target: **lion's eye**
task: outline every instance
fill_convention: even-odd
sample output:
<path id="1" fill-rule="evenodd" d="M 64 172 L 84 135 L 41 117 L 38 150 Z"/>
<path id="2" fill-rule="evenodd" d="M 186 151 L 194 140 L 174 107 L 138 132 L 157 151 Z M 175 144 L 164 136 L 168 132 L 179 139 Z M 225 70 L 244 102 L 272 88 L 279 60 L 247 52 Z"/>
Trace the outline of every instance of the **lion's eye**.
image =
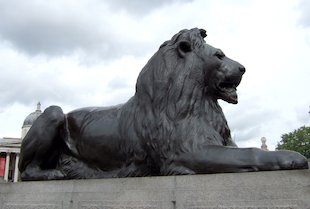
<path id="1" fill-rule="evenodd" d="M 215 54 L 215 56 L 219 59 L 223 59 L 225 56 L 226 55 L 222 52 L 221 51 L 217 51 Z"/>

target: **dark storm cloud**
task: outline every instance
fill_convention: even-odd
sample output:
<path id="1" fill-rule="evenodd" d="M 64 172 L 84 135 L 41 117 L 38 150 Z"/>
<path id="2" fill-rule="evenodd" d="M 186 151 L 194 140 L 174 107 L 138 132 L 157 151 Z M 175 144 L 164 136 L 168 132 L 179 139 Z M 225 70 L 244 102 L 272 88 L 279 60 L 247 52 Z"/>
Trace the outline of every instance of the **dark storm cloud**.
<path id="1" fill-rule="evenodd" d="M 131 20 L 136 24 L 136 15 L 173 2 L 178 0 L 164 1 L 110 1 L 110 3 L 103 1 L 98 1 L 94 4 L 90 4 L 86 1 L 82 0 L 78 1 L 30 1 L 12 0 L 10 1 L 0 1 L 0 38 L 12 44 L 15 49 L 31 56 L 40 54 L 44 54 L 50 56 L 57 56 L 71 54 L 76 51 L 88 56 L 98 56 L 103 59 L 108 59 L 118 57 L 125 54 L 132 54 L 139 55 L 144 54 L 147 47 L 144 44 L 144 48 L 137 47 L 137 41 L 144 42 L 138 38 L 140 33 L 138 32 L 129 37 L 125 35 L 130 32 L 125 28 L 123 30 L 124 25 L 128 26 Z M 124 15 L 123 10 L 130 11 Z M 131 40 L 133 36 L 136 40 Z M 125 24 L 124 20 L 129 22 Z M 132 33 L 136 30 L 133 28 Z"/>
<path id="2" fill-rule="evenodd" d="M 82 28 L 79 31 L 75 22 L 60 18 L 55 12 L 54 9 L 48 7 L 48 4 L 42 5 L 38 3 L 15 1 L 0 1 L 0 7 L 1 18 L 0 27 L 0 34 L 2 38 L 10 42 L 22 51 L 26 51 L 31 54 L 35 53 L 46 52 L 53 54 L 54 53 L 62 52 L 66 49 L 76 47 L 77 43 L 81 43 L 81 36 L 86 35 Z"/>
<path id="3" fill-rule="evenodd" d="M 152 10 L 157 9 L 168 4 L 175 3 L 190 2 L 193 0 L 160 0 L 154 1 L 134 0 L 113 0 L 115 1 L 110 1 L 109 4 L 110 5 L 112 9 L 117 9 L 115 10 L 122 9 L 123 9 L 127 11 L 133 15 L 143 15 L 147 14 L 152 11 Z"/>
<path id="4" fill-rule="evenodd" d="M 1 19 L 0 26 L 0 34 L 1 38 L 12 43 L 17 49 L 30 55 L 43 53 L 48 55 L 63 54 L 76 49 L 87 49 L 94 48 L 99 40 L 98 39 L 98 33 L 91 23 L 87 24 L 86 20 L 83 16 L 79 17 L 79 11 L 71 8 L 65 8 L 65 5 L 61 4 L 57 5 L 48 3 L 43 4 L 42 2 L 30 2 L 16 1 L 0 1 L 0 8 Z"/>

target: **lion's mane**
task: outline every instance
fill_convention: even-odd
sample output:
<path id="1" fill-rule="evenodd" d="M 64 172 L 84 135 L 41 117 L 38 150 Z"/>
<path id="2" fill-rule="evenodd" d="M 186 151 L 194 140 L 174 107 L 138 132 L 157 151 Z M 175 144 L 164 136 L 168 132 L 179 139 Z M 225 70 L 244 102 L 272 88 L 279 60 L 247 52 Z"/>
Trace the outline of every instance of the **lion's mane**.
<path id="1" fill-rule="evenodd" d="M 217 102 L 206 104 L 206 87 L 205 83 L 199 81 L 206 76 L 202 69 L 200 57 L 196 53 L 189 59 L 180 57 L 177 51 L 177 44 L 181 41 L 185 40 L 191 42 L 191 48 L 197 52 L 199 47 L 202 47 L 205 42 L 199 29 L 195 28 L 190 30 L 183 30 L 173 36 L 171 40 L 164 42 L 142 70 L 137 80 L 135 96 L 127 103 L 129 112 L 125 111 L 123 113 L 126 120 L 123 124 L 121 130 L 130 130 L 130 126 L 135 132 L 135 136 L 140 140 L 151 160 L 156 159 L 161 159 L 161 162 L 150 162 L 154 165 L 159 165 L 161 175 L 164 168 L 163 164 L 169 164 L 165 160 L 173 161 L 173 156 L 179 152 L 193 151 L 204 144 L 219 144 L 219 142 L 212 141 L 215 136 L 210 133 L 205 133 L 202 126 L 196 127 L 197 121 L 200 123 L 207 123 L 207 120 L 213 120 L 217 124 L 215 128 L 229 139 L 230 135 L 229 129 L 221 109 Z M 198 138 L 211 139 L 208 142 L 199 143 Z M 186 129 L 191 131 L 183 132 Z M 204 115 L 209 115 L 206 119 Z"/>

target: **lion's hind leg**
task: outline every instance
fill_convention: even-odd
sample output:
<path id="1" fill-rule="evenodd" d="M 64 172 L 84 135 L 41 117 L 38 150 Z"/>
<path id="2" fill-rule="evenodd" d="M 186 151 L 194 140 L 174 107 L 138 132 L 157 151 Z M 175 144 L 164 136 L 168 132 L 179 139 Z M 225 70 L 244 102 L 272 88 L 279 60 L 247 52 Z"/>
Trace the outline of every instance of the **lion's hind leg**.
<path id="1" fill-rule="evenodd" d="M 104 171 L 96 167 L 86 163 L 82 160 L 72 156 L 64 154 L 65 155 L 62 155 L 60 160 L 59 163 L 59 167 L 68 179 L 91 179 L 108 178 L 117 177 L 118 171 L 119 170 L 109 171 Z"/>
<path id="2" fill-rule="evenodd" d="M 62 171 L 61 171 L 57 169 L 41 169 L 39 165 L 36 163 L 32 163 L 27 166 L 27 167 L 21 174 L 21 180 L 23 181 L 42 180 L 52 180 L 65 179 L 65 176 Z"/>
<path id="3" fill-rule="evenodd" d="M 62 111 L 60 107 L 55 106 L 51 106 L 44 111 L 38 118 L 34 123 L 25 137 L 22 142 L 21 149 L 19 165 L 19 169 L 21 173 L 21 180 L 38 180 L 57 179 L 61 179 L 65 178 L 64 174 L 57 168 L 58 160 L 61 153 L 64 147 L 64 142 L 63 137 L 60 133 L 64 133 L 65 121 L 65 116 Z"/>

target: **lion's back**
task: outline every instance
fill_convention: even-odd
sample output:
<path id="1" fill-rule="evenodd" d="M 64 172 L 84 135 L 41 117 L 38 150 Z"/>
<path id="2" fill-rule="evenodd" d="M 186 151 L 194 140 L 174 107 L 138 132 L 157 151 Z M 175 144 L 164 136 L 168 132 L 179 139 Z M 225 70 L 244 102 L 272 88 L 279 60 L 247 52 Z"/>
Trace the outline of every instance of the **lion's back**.
<path id="1" fill-rule="evenodd" d="M 91 107 L 78 109 L 68 113 L 66 117 L 67 117 L 67 132 L 68 130 L 67 144 L 71 144 L 73 148 L 78 149 L 79 155 L 89 155 L 88 150 L 94 149 L 97 150 L 103 149 L 101 150 L 105 151 L 117 149 L 118 144 L 122 143 L 121 140 L 122 140 L 119 133 L 119 118 L 121 105 L 111 107 Z"/>

